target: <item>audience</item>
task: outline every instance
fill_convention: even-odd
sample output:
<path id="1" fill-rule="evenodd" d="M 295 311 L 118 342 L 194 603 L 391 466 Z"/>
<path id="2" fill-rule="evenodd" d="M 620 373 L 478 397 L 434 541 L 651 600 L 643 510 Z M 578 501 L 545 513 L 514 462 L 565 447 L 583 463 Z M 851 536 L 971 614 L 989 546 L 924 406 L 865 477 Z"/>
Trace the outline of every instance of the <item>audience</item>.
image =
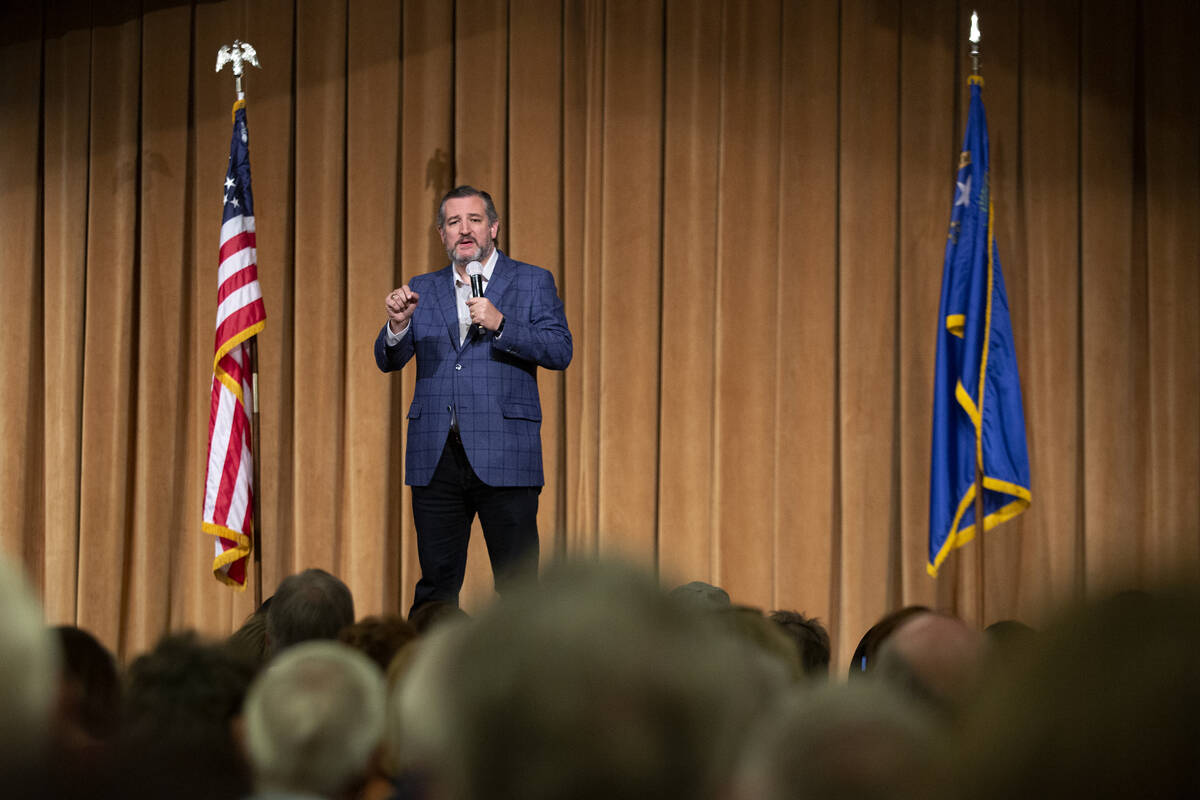
<path id="1" fill-rule="evenodd" d="M 448 621 L 459 621 L 469 619 L 467 613 L 456 604 L 444 601 L 432 600 L 423 603 L 411 611 L 409 621 L 420 635 L 424 635 L 436 627 Z"/>
<path id="2" fill-rule="evenodd" d="M 121 681 L 116 661 L 110 652 L 89 632 L 73 626 L 59 626 L 51 629 L 58 642 L 61 655 L 58 726 L 60 742 L 68 747 L 85 748 L 111 739 L 117 732 L 121 715 L 122 698 Z"/>
<path id="3" fill-rule="evenodd" d="M 879 649 L 891 634 L 902 624 L 914 616 L 931 612 L 928 607 L 920 605 L 912 605 L 890 612 L 873 625 L 861 638 L 851 658 L 848 673 L 850 679 L 862 678 L 875 668 L 875 660 Z"/>
<path id="4" fill-rule="evenodd" d="M 416 639 L 418 633 L 415 627 L 398 615 L 370 616 L 343 628 L 337 637 L 338 641 L 363 653 L 376 663 L 382 672 L 386 672 L 392 660 L 401 649 Z"/>
<path id="5" fill-rule="evenodd" d="M 340 579 L 321 569 L 311 568 L 300 573 L 289 576 L 281 582 L 270 602 L 267 612 L 266 626 L 268 645 L 271 654 L 277 654 L 296 643 L 315 639 L 335 640 L 342 629 L 355 621 L 354 604 L 350 590 Z"/>
<path id="6" fill-rule="evenodd" d="M 225 644 L 207 643 L 192 633 L 169 634 L 122 672 L 112 655 L 88 632 L 69 626 L 47 629 L 22 577 L 0 559 L 0 770 L 6 796 L 38 798 L 229 798 L 325 798 L 331 800 L 573 800 L 681 797 L 717 800 L 996 798 L 1029 796 L 1200 797 L 1200 596 L 1194 587 L 1174 593 L 1127 592 L 1075 610 L 1041 632 L 1009 619 L 980 632 L 952 616 L 915 605 L 887 614 L 861 638 L 846 682 L 829 683 L 830 636 L 818 620 L 790 611 L 763 612 L 733 602 L 721 588 L 694 581 L 665 594 L 652 578 L 627 567 L 593 563 L 555 564 L 540 580 L 504 596 L 476 618 L 432 604 L 415 612 L 411 624 L 393 614 L 353 621 L 353 601 L 345 583 L 319 569 L 290 576 Z"/>
<path id="7" fill-rule="evenodd" d="M 827 685 L 794 693 L 787 702 L 766 717 L 746 748 L 734 795 L 735 800 L 886 800 L 917 800 L 931 796 L 939 784 L 934 771 L 937 755 L 944 750 L 935 720 L 921 708 L 880 684 L 865 681 L 844 685 Z"/>
<path id="8" fill-rule="evenodd" d="M 969 700 L 976 686 L 983 655 L 983 639 L 981 634 L 956 617 L 931 612 L 913 615 L 898 626 L 880 647 L 874 675 L 933 711 L 950 718 L 956 715 Z"/>
<path id="9" fill-rule="evenodd" d="M 952 796 L 985 800 L 1016 797 L 1159 798 L 1200 797 L 1200 610 L 1200 596 L 1191 588 L 1177 593 L 1167 592 L 1154 596 L 1130 593 L 1098 601 L 1071 613 L 1038 635 L 1038 640 L 1002 669 L 991 672 L 978 700 L 964 713 L 951 763 L 956 768 Z"/>
<path id="10" fill-rule="evenodd" d="M 44 624 L 41 610 L 22 575 L 4 558 L 0 556 L 0 778 L 14 775 L 44 756 L 50 738 L 58 678 L 59 655 L 54 637 Z"/>
<path id="11" fill-rule="evenodd" d="M 246 618 L 240 628 L 233 633 L 226 641 L 227 646 L 242 659 L 259 667 L 266 664 L 270 656 L 270 651 L 267 633 L 267 615 L 272 598 L 267 598 L 262 605 Z"/>
<path id="12" fill-rule="evenodd" d="M 423 644 L 390 712 L 398 717 L 395 762 L 425 776 L 432 795 L 463 800 L 497 800 L 714 798 L 727 789 L 737 748 L 755 717 L 788 682 L 778 663 L 743 645 L 708 615 L 692 613 L 664 595 L 653 580 L 622 567 L 574 564 L 550 568 L 539 584 L 505 596 L 472 623 L 445 628 Z"/>
<path id="13" fill-rule="evenodd" d="M 760 609 L 747 606 L 731 605 L 730 607 L 716 612 L 715 619 L 723 623 L 735 637 L 746 645 L 754 647 L 766 657 L 776 660 L 792 682 L 796 682 L 804 679 L 804 671 L 800 656 L 790 637 L 776 624 L 764 616 Z"/>
<path id="14" fill-rule="evenodd" d="M 829 634 L 817 618 L 809 617 L 794 611 L 778 610 L 770 612 L 769 619 L 780 626 L 794 642 L 805 675 L 810 678 L 824 679 L 828 677 L 831 650 Z"/>
<path id="15" fill-rule="evenodd" d="M 318 797 L 330 800 L 350 800 L 358 796 L 366 779 L 384 728 L 385 693 L 382 672 L 368 657 L 338 642 L 312 641 L 289 648 L 258 676 L 247 697 L 245 715 L 246 746 L 252 767 L 256 791 L 260 797 Z"/>

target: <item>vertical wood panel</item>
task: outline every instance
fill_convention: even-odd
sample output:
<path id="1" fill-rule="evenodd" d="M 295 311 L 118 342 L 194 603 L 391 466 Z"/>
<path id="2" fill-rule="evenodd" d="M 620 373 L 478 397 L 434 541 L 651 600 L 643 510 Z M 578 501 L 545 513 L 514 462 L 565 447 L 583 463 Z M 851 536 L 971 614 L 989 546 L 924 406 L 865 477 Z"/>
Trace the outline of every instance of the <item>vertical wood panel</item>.
<path id="1" fill-rule="evenodd" d="M 137 240 L 138 123 L 141 21 L 117 8 L 107 17 L 97 16 L 93 36 L 88 247 L 84 331 L 83 417 L 81 494 L 79 600 L 78 621 L 123 655 L 129 651 L 125 621 L 130 510 L 128 505 L 133 488 L 130 468 L 135 431 L 132 426 L 133 351 L 137 318 Z"/>
<path id="2" fill-rule="evenodd" d="M 719 110 L 721 97 L 722 13 L 716 6 L 707 14 L 694 14 L 695 2 L 673 0 L 667 4 L 663 206 L 670 216 L 670 235 L 662 247 L 661 262 L 686 273 L 665 286 L 662 313 L 662 409 L 660 413 L 659 504 L 659 560 L 667 584 L 673 586 L 693 580 L 715 581 L 713 506 L 713 392 L 717 302 L 717 239 Z"/>
<path id="3" fill-rule="evenodd" d="M 553 273 L 560 297 L 565 297 L 565 276 L 561 214 L 563 194 L 563 158 L 562 105 L 563 97 L 562 6 L 554 0 L 514 0 L 510 6 L 510 60 L 508 97 L 507 160 L 509 222 L 507 239 L 515 257 L 544 267 Z M 566 450 L 564 435 L 564 373 L 539 370 L 538 379 L 543 418 L 541 428 L 545 484 L 539 499 L 538 518 L 542 564 L 563 553 L 566 516 L 564 474 Z"/>
<path id="4" fill-rule="evenodd" d="M 292 424 L 294 474 L 292 524 L 296 537 L 296 550 L 290 572 L 317 566 L 338 574 L 341 569 L 338 546 L 346 521 L 339 503 L 343 489 L 345 356 L 338 344 L 345 333 L 345 115 L 346 3 L 306 0 L 297 6 L 296 82 L 300 92 L 296 102 L 295 289 L 295 322 L 293 391 L 295 395 Z"/>
<path id="5" fill-rule="evenodd" d="M 171 585 L 188 580 L 197 561 L 212 550 L 211 538 L 198 534 L 203 484 L 193 466 L 205 458 L 186 435 L 186 428 L 158 424 L 168 408 L 186 418 L 207 413 L 209 405 L 201 398 L 205 386 L 189 382 L 190 371 L 177 368 L 190 352 L 193 306 L 184 256 L 191 231 L 177 224 L 184 214 L 187 176 L 190 33 L 191 9 L 159 2 L 143 15 L 141 75 L 142 92 L 139 205 L 141 209 L 138 246 L 139 279 L 137 287 L 134 387 L 135 438 L 133 444 L 130 554 L 127 575 L 129 606 L 145 612 L 130 615 L 126 623 L 129 647 L 136 652 L 150 647 L 178 619 L 182 625 L 192 624 L 213 635 L 226 630 L 230 592 L 214 598 L 224 612 L 193 620 L 179 619 L 181 600 L 170 592 Z M 179 498 L 176 502 L 164 503 L 163 497 Z"/>
<path id="6" fill-rule="evenodd" d="M 1180 573 L 1194 581 L 1200 564 L 1200 402 L 1200 231 L 1195 223 L 1200 206 L 1200 76 L 1191 42 L 1200 20 L 1200 11 L 1194 3 L 1147 2 L 1144 20 L 1146 154 L 1148 327 L 1150 476 L 1148 492 L 1153 508 L 1144 531 L 1147 560 L 1153 577 Z"/>
<path id="7" fill-rule="evenodd" d="M 42 12 L 32 5 L 20 10 L 5 10 L 0 18 L 0 74 L 5 75 L 0 87 L 0 139 L 6 144 L 0 157 L 0 216 L 7 221 L 0 242 L 0 287 L 7 307 L 0 317 L 0 335 L 8 345 L 10 377 L 0 383 L 0 434 L 6 444 L 0 451 L 0 494 L 7 512 L 0 516 L 0 552 L 30 572 L 33 585 L 42 584 L 44 530 L 43 526 L 41 481 L 44 411 L 41 407 L 42 359 L 40 340 L 43 280 L 38 149 L 40 132 L 42 65 Z"/>
<path id="8" fill-rule="evenodd" d="M 716 322 L 716 411 L 718 576 L 721 584 L 741 603 L 769 608 L 774 598 L 775 473 L 777 350 L 790 341 L 791 308 L 788 295 L 780 296 L 780 260 L 790 254 L 781 253 L 780 197 L 773 184 L 779 173 L 780 4 L 766 1 L 753 3 L 729 3 L 726 8 L 721 133 Z M 796 453 L 780 453 L 780 458 L 794 458 Z M 671 263 L 669 248 L 665 248 L 665 262 Z"/>
<path id="9" fill-rule="evenodd" d="M 390 0 L 357 0 L 349 6 L 348 35 L 350 43 L 347 83 L 347 267 L 347 326 L 344 338 L 346 369 L 346 510 L 350 521 L 342 547 L 343 578 L 354 588 L 357 615 L 399 611 L 402 601 L 397 591 L 399 580 L 399 537 L 391 524 L 395 503 L 390 499 L 400 494 L 388 467 L 395 433 L 387 427 L 395 382 L 378 372 L 373 355 L 372 344 L 384 321 L 383 296 L 397 285 L 393 281 L 399 255 L 397 185 L 399 161 L 401 7 Z"/>
<path id="10" fill-rule="evenodd" d="M 899 495 L 899 540 L 895 542 L 900 579 L 888 601 L 892 608 L 910 604 L 937 605 L 937 584 L 926 572 L 929 535 L 929 492 L 931 463 L 932 403 L 939 299 L 958 152 L 961 140 L 955 140 L 957 98 L 965 93 L 964 82 L 956 78 L 956 54 L 961 37 L 956 26 L 955 0 L 931 0 L 903 5 L 900 99 L 899 298 L 898 340 L 900 447 L 897 455 Z M 952 557 L 957 560 L 974 556 L 968 549 Z"/>
<path id="11" fill-rule="evenodd" d="M 403 60 L 401 80 L 402 93 L 400 131 L 400 265 L 393 282 L 395 287 L 407 282 L 414 276 L 447 264 L 446 253 L 433 226 L 439 200 L 453 185 L 452 152 L 454 103 L 453 7 L 439 0 L 403 4 Z M 420 576 L 411 511 L 411 493 L 404 485 L 402 454 L 407 430 L 404 420 L 413 395 L 415 369 L 380 377 L 392 384 L 393 412 L 390 441 L 393 452 L 389 481 L 392 491 L 402 495 L 399 518 L 393 519 L 388 535 L 401 537 L 401 609 L 406 609 L 411 603 L 415 586 Z M 379 317 L 380 328 L 386 317 Z"/>
<path id="12" fill-rule="evenodd" d="M 843 664 L 858 638 L 887 608 L 893 493 L 892 475 L 894 438 L 894 351 L 896 288 L 896 232 L 898 101 L 896 92 L 898 59 L 898 4 L 890 2 L 865 0 L 843 4 L 842 16 L 839 247 L 838 349 L 840 392 L 841 501 L 840 606 L 836 648 Z"/>
<path id="13" fill-rule="evenodd" d="M 836 365 L 838 134 L 839 19 L 836 4 L 820 2 L 783 3 L 780 101 L 780 157 L 778 226 L 780 234 L 779 291 L 790 307 L 789 319 L 778 321 L 787 338 L 777 351 L 778 454 L 775 504 L 776 528 L 774 608 L 795 609 L 831 622 L 833 580 Z"/>
<path id="14" fill-rule="evenodd" d="M 1079 135 L 1078 34 L 1071 32 L 1075 13 L 1057 14 L 1048 21 L 1037 7 L 1024 6 L 1021 17 L 1021 122 L 1019 191 L 1013 195 L 1015 241 L 1005 263 L 1015 265 L 1006 270 L 1024 399 L 1034 501 L 1021 519 L 995 530 L 1002 537 L 1023 534 L 1020 568 L 1010 580 L 1020 582 L 1021 619 L 1029 619 L 1050 604 L 1071 598 L 1082 576 L 1075 543 L 1079 527 L 1079 380 L 1079 328 L 1078 191 Z M 1020 296 L 1016 264 L 1025 264 L 1027 292 Z"/>
<path id="15" fill-rule="evenodd" d="M 44 238 L 43 351 L 45 362 L 56 367 L 45 371 L 45 463 L 54 467 L 44 470 L 46 497 L 53 500 L 45 504 L 45 553 L 43 601 L 48 624 L 73 624 L 76 619 L 76 578 L 79 562 L 77 535 L 80 521 L 80 447 L 83 359 L 81 315 L 62 313 L 64 297 L 82 295 L 87 283 L 86 257 L 88 206 L 88 135 L 91 52 L 90 9 L 84 1 L 46 4 L 44 110 Z"/>
<path id="16" fill-rule="evenodd" d="M 1144 254 L 1135 225 L 1136 184 L 1145 180 L 1136 174 L 1134 119 L 1128 112 L 1135 104 L 1137 9 L 1128 3 L 1110 2 L 1085 15 L 1083 29 L 1085 61 L 1080 170 L 1083 215 L 1080 221 L 1081 241 L 1083 420 L 1084 474 L 1083 511 L 1086 528 L 1086 572 L 1089 584 L 1118 576 L 1133 580 L 1141 570 L 1141 546 L 1138 539 L 1121 534 L 1144 526 L 1145 449 L 1143 439 L 1122 434 L 1133 420 L 1146 419 Z"/>
<path id="17" fill-rule="evenodd" d="M 660 275 L 657 263 L 663 223 L 671 224 L 661 213 L 662 91 L 663 64 L 661 51 L 663 14 L 661 4 L 623 1 L 608 4 L 605 28 L 602 223 L 603 269 L 597 299 L 601 312 L 599 353 L 601 374 L 599 420 L 602 435 L 598 479 L 600 544 L 605 554 L 624 554 L 652 563 L 656 544 L 660 317 L 660 279 L 668 288 L 687 278 L 685 264 Z"/>
<path id="18" fill-rule="evenodd" d="M 600 0 L 576 0 L 566 4 L 564 12 L 564 264 L 566 271 L 566 310 L 573 334 L 574 358 L 567 375 L 567 432 L 569 453 L 567 477 L 568 519 L 567 550 L 583 555 L 596 553 L 599 543 L 599 521 L 598 474 L 600 426 L 600 307 L 591 299 L 599 296 L 601 265 L 603 138 L 605 35 L 604 5 Z"/>
<path id="19" fill-rule="evenodd" d="M 489 192 L 501 208 L 507 209 L 506 143 L 508 78 L 508 3 L 501 0 L 455 0 L 454 96 L 455 102 L 455 184 L 472 184 Z"/>

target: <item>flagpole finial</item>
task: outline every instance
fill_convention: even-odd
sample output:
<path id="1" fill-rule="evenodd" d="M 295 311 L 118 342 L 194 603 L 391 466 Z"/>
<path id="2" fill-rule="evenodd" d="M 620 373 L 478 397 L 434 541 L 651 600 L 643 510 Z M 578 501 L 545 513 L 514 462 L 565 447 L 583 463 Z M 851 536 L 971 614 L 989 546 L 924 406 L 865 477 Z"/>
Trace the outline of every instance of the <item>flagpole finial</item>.
<path id="1" fill-rule="evenodd" d="M 980 45 L 981 35 L 978 23 L 979 18 L 977 12 L 973 10 L 971 16 L 971 26 L 969 35 L 971 64 L 971 74 L 975 76 L 980 75 Z"/>
<path id="2" fill-rule="evenodd" d="M 220 72 L 227 63 L 232 63 L 232 71 L 235 77 L 235 89 L 239 100 L 244 99 L 244 93 L 242 89 L 242 78 L 245 63 L 256 67 L 261 68 L 256 51 L 250 44 L 235 39 L 232 45 L 223 45 L 218 51 L 215 71 Z"/>

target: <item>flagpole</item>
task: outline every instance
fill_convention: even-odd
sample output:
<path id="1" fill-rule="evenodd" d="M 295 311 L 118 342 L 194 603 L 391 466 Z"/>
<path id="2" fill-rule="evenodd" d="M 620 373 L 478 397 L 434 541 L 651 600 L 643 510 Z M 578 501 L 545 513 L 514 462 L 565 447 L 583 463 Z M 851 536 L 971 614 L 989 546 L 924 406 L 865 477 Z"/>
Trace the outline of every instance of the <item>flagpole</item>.
<path id="1" fill-rule="evenodd" d="M 975 527 L 976 531 L 975 566 L 976 599 L 978 619 L 978 626 L 982 631 L 986 626 L 984 575 L 985 577 L 983 469 L 981 461 L 977 458 L 975 473 Z M 978 24 L 978 13 L 973 10 L 971 16 L 971 26 L 969 36 L 969 52 L 971 63 L 971 76 L 981 78 L 980 63 L 980 45 L 981 35 Z M 982 428 L 975 434 L 982 437 Z M 983 398 L 979 397 L 979 402 L 983 403 Z M 990 227 L 991 223 L 990 217 L 988 221 Z"/>
<path id="2" fill-rule="evenodd" d="M 257 336 L 252 336 L 246 341 L 247 348 L 246 352 L 251 374 L 252 397 L 251 440 L 256 450 L 252 459 L 252 474 L 253 488 L 252 495 L 253 531 L 251 544 L 254 572 L 254 598 L 256 611 L 262 604 L 262 549 L 263 535 L 262 516 L 260 510 L 260 489 L 261 485 L 260 456 L 262 450 L 260 440 L 259 388 Z"/>
<path id="3" fill-rule="evenodd" d="M 250 546 L 253 559 L 254 583 L 254 601 L 256 610 L 262 606 L 262 555 L 264 536 L 262 521 L 260 497 L 261 478 L 260 461 L 260 409 L 258 400 L 259 388 L 257 337 L 252 335 L 244 344 L 251 382 L 251 444 L 258 452 L 252 451 L 252 488 L 251 493 L 252 533 Z M 244 101 L 242 78 L 246 64 L 261 67 L 255 50 L 250 44 L 235 39 L 232 46 L 222 46 L 218 52 L 216 71 L 220 72 L 226 63 L 230 63 L 235 79 L 236 101 Z"/>

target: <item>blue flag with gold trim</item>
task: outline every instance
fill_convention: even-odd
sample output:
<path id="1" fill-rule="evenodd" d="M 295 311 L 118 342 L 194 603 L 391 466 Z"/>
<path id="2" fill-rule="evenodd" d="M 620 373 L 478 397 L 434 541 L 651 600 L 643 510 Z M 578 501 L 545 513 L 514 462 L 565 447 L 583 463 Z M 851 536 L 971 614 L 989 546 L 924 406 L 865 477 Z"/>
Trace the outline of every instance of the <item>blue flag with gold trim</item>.
<path id="1" fill-rule="evenodd" d="M 982 79 L 973 75 L 969 80 L 970 104 L 945 255 L 938 328 L 932 444 L 929 545 L 927 570 L 933 577 L 951 550 L 972 540 L 976 533 L 976 464 L 982 465 L 984 525 L 985 531 L 1023 512 L 1031 502 L 1029 463 L 1022 401 L 1012 328 L 998 253 L 994 240 L 993 205 L 990 198 L 987 125 L 981 93 Z"/>

